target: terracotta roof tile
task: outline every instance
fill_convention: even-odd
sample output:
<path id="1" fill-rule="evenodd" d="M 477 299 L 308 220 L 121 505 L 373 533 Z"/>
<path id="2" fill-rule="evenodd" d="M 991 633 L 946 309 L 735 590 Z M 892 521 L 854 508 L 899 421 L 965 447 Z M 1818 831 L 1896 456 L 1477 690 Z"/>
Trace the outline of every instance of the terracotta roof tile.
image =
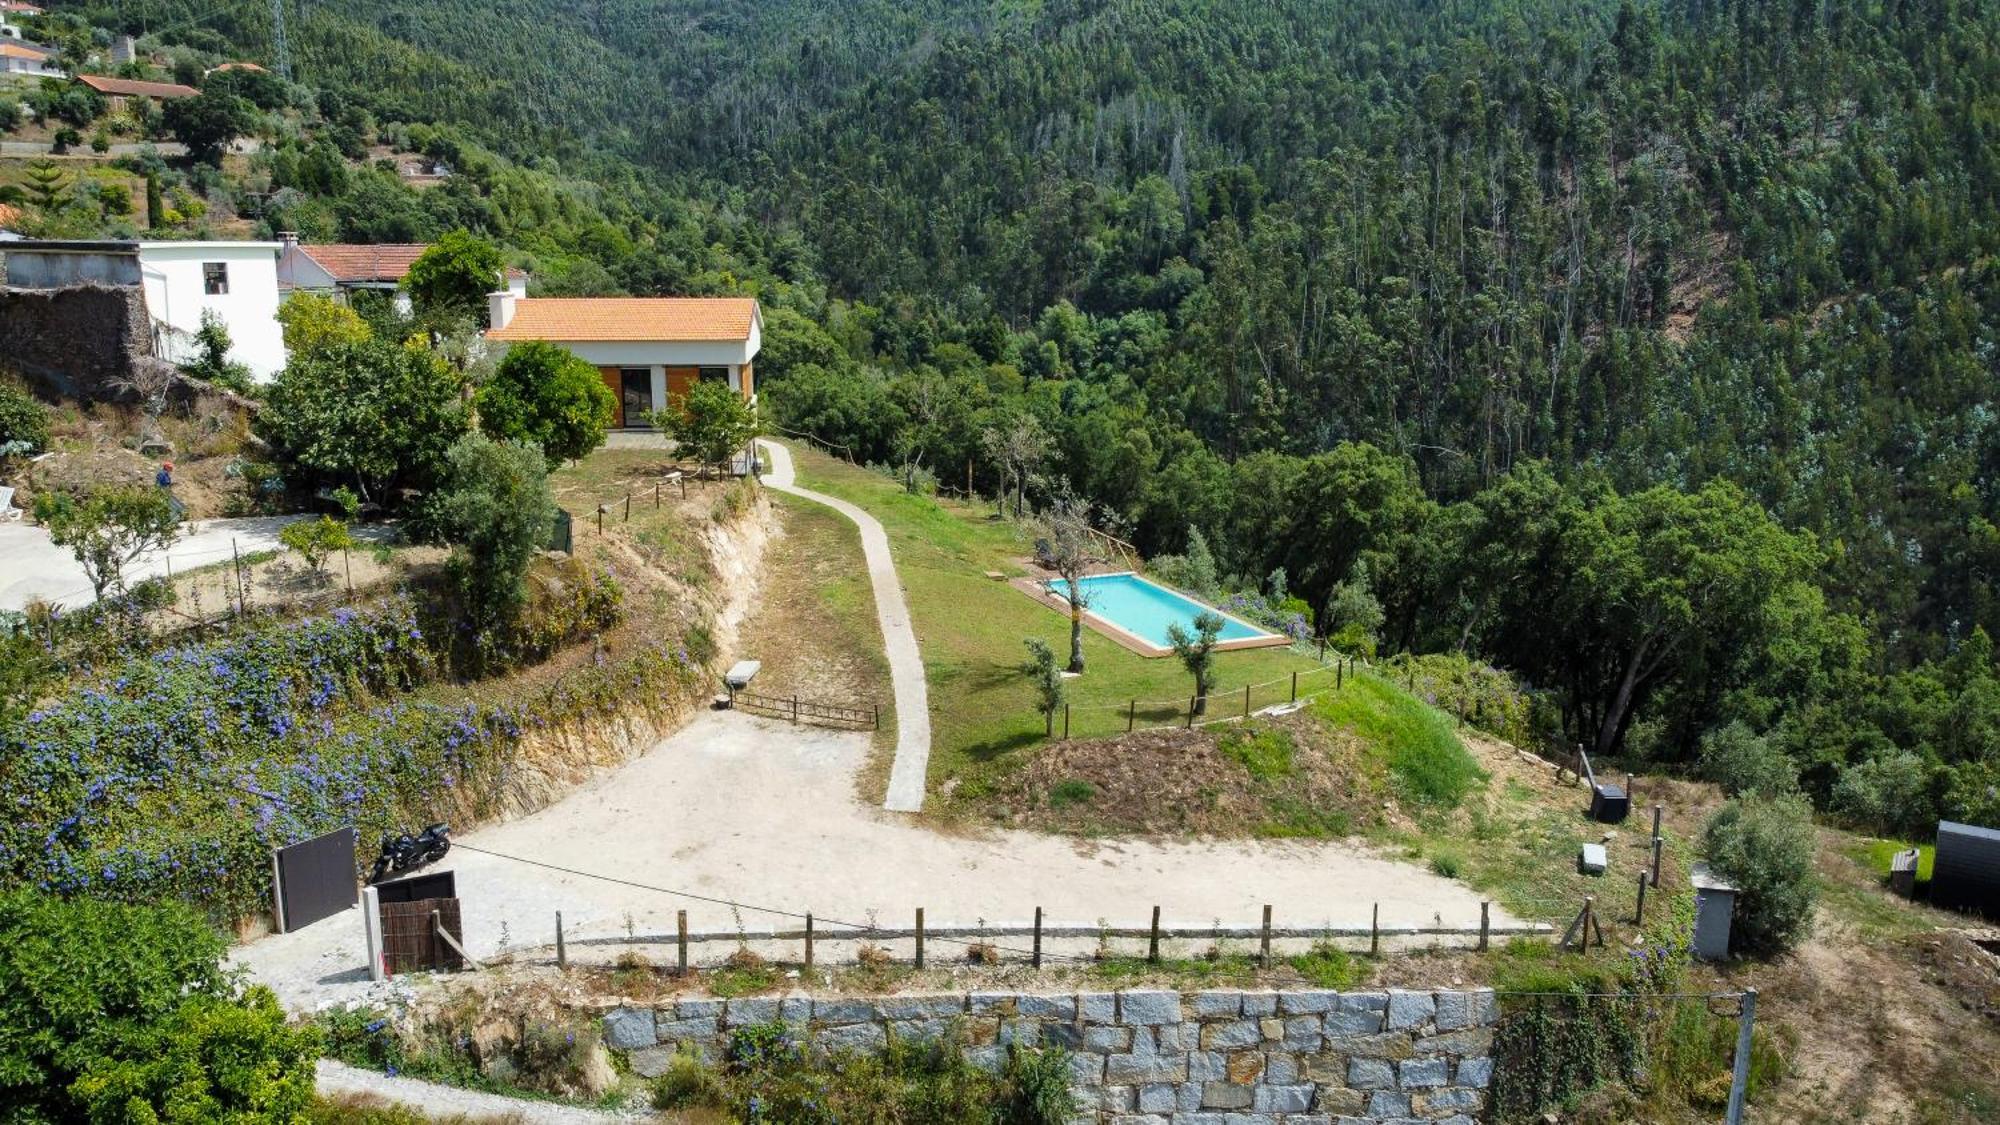
<path id="1" fill-rule="evenodd" d="M 93 75 L 77 75 L 76 80 L 104 94 L 126 96 L 141 96 L 163 98 L 177 98 L 194 96 L 199 92 L 191 87 L 175 83 L 154 82 Z"/>
<path id="2" fill-rule="evenodd" d="M 0 57 L 14 58 L 37 61 L 43 60 L 46 56 L 39 52 L 25 48 L 13 43 L 5 42 L 0 42 Z"/>
<path id="3" fill-rule="evenodd" d="M 371 282 L 400 282 L 406 275 L 414 261 L 428 248 L 427 244 L 303 244 L 298 248 L 340 283 Z"/>
<path id="4" fill-rule="evenodd" d="M 609 341 L 727 341 L 748 339 L 757 305 L 753 298 L 532 298 L 518 300 L 513 318 L 505 328 L 489 332 L 489 338 L 502 341 L 541 340 L 564 342 Z"/>

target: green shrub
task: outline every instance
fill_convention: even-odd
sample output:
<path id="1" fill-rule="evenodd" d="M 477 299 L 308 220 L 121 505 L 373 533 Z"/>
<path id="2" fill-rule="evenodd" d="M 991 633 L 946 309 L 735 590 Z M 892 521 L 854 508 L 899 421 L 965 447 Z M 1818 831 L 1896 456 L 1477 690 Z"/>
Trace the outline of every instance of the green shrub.
<path id="1" fill-rule="evenodd" d="M 438 523 L 455 547 L 451 573 L 467 603 L 475 627 L 489 633 L 511 623 L 524 598 L 523 581 L 530 561 L 544 544 L 556 511 L 541 450 L 518 442 L 497 442 L 476 433 L 466 435 L 449 449 L 445 488 L 436 503 Z"/>
<path id="2" fill-rule="evenodd" d="M 663 1073 L 654 1082 L 652 1090 L 652 1105 L 659 1110 L 721 1109 L 727 1105 L 728 1091 L 721 1077 L 695 1052 L 682 1050 L 676 1052 Z"/>
<path id="3" fill-rule="evenodd" d="M 528 1088 L 555 1095 L 571 1094 L 587 1089 L 586 1073 L 600 1042 L 599 1033 L 593 1025 L 580 1029 L 561 1023 L 537 1019 L 527 1022 L 512 1054 L 518 1082 Z"/>
<path id="4" fill-rule="evenodd" d="M 1010 1049 L 1003 1077 L 1008 1088 L 1002 1103 L 1000 1117 L 1008 1125 L 1064 1125 L 1077 1115 L 1080 1108 L 1071 1084 L 1068 1054 L 1059 1049 L 1029 1050 L 1017 1046 Z"/>
<path id="5" fill-rule="evenodd" d="M 33 891 L 0 895 L 0 1109 L 8 1120 L 29 1122 L 82 1120 L 290 1122 L 310 1103 L 318 1043 L 312 1031 L 290 1029 L 269 992 L 259 989 L 238 997 L 221 967 L 226 939 L 185 906 L 132 907 L 85 899 L 57 899 Z"/>
<path id="6" fill-rule="evenodd" d="M 1719 785 L 1728 796 L 1784 796 L 1797 791 L 1799 778 L 1796 765 L 1784 751 L 1758 735 L 1739 720 L 1703 735 L 1700 748 L 1700 767 L 1703 776 Z"/>
<path id="7" fill-rule="evenodd" d="M 1093 800 L 1096 794 L 1095 788 L 1089 782 L 1078 779 L 1066 779 L 1056 783 L 1050 790 L 1048 804 L 1050 808 L 1058 810 L 1075 805 L 1086 804 Z"/>
<path id="8" fill-rule="evenodd" d="M 11 453 L 18 455 L 38 453 L 46 449 L 49 441 L 49 411 L 38 399 L 15 383 L 0 381 L 0 455 Z"/>
<path id="9" fill-rule="evenodd" d="M 1429 861 L 1432 872 L 1444 878 L 1455 879 L 1459 877 L 1464 863 L 1463 857 L 1458 852 L 1445 850 L 1434 853 Z"/>
<path id="10" fill-rule="evenodd" d="M 1549 741 L 1534 715 L 1534 699 L 1512 674 L 1457 652 L 1397 656 L 1391 663 L 1390 677 L 1398 682 L 1407 682 L 1415 695 L 1450 713 L 1463 715 L 1467 723 L 1518 746 L 1533 747 Z"/>
<path id="11" fill-rule="evenodd" d="M 286 525 L 279 533 L 280 542 L 300 555 L 315 574 L 322 573 L 327 558 L 334 552 L 351 549 L 355 544 L 346 524 L 323 515 L 315 519 L 301 519 Z"/>
<path id="12" fill-rule="evenodd" d="M 1890 834 L 1924 834 L 1934 829 L 1939 809 L 1933 793 L 1933 770 L 1922 758 L 1906 750 L 1888 750 L 1843 770 L 1836 781 L 1831 794 L 1831 807 L 1840 817 L 1858 826 Z"/>
<path id="13" fill-rule="evenodd" d="M 1783 951 L 1802 939 L 1809 929 L 1817 896 L 1814 862 L 1816 836 L 1810 806 L 1796 796 L 1776 799 L 1745 798 L 1730 802 L 1712 816 L 1704 829 L 1702 852 L 1713 871 L 1738 886 L 1737 906 L 1731 934 L 1731 949 L 1764 956 Z"/>

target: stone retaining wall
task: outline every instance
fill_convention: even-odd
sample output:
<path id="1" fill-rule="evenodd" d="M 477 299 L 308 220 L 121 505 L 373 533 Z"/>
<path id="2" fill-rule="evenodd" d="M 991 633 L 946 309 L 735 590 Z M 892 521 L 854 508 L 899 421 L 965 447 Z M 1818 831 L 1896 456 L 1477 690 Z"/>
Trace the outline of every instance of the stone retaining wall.
<path id="1" fill-rule="evenodd" d="M 729 1000 L 688 998 L 654 1007 L 620 1007 L 604 1017 L 606 1046 L 625 1053 L 634 1072 L 650 1078 L 663 1072 L 676 1050 L 689 1049 L 716 1058 L 734 1029 L 776 1020 L 791 1024 L 818 1050 L 876 1050 L 890 1037 L 931 1039 L 954 1027 L 977 1065 L 999 1069 L 1010 1045 L 1057 1045 L 1072 1052 L 1073 1083 L 1087 1112 L 1079 1121 L 1117 1125 L 1402 1125 L 1408 1121 L 1477 1125 L 1492 1075 L 1491 1045 L 1498 1010 L 1491 991 L 1136 991 L 1047 995 L 1004 992 L 860 998 L 769 997 Z"/>

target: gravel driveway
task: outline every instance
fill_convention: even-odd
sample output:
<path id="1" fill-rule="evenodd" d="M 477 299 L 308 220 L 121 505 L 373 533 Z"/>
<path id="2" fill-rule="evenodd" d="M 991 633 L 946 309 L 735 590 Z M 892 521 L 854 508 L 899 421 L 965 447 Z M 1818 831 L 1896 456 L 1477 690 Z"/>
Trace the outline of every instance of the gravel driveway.
<path id="1" fill-rule="evenodd" d="M 555 912 L 563 912 L 572 959 L 610 960 L 619 950 L 580 939 L 673 934 L 676 910 L 686 909 L 696 932 L 796 926 L 786 919 L 498 858 L 487 851 L 626 881 L 813 913 L 819 918 L 907 927 L 914 907 L 924 906 L 930 927 L 1024 921 L 1041 905 L 1050 924 L 1142 924 L 1158 903 L 1168 925 L 1255 924 L 1263 903 L 1275 904 L 1279 925 L 1366 925 L 1378 901 L 1383 925 L 1477 925 L 1480 897 L 1464 885 L 1347 842 L 1238 841 L 1175 843 L 1125 840 L 1093 842 L 1021 832 L 945 835 L 858 801 L 852 777 L 867 757 L 868 736 L 793 726 L 730 712 L 706 712 L 646 754 L 585 784 L 559 803 L 530 816 L 470 833 L 445 865 L 455 870 L 471 953 L 552 944 Z M 233 957 L 298 1010 L 354 999 L 386 987 L 366 982 L 360 916 L 352 909 L 290 935 L 267 937 L 238 949 Z M 672 962 L 671 942 L 645 950 L 656 964 Z M 710 960 L 728 955 L 731 942 L 704 947 Z"/>

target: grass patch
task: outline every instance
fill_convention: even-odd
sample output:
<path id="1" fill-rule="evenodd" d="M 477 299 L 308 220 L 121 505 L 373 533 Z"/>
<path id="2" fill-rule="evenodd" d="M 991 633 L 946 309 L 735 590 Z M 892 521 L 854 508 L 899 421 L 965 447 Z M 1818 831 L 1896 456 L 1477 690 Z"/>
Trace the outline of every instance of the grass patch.
<path id="1" fill-rule="evenodd" d="M 1329 942 L 1318 942 L 1308 952 L 1288 957 L 1286 962 L 1316 988 L 1343 989 L 1355 984 L 1361 975 L 1360 967 L 1352 955 Z"/>
<path id="2" fill-rule="evenodd" d="M 1289 734 L 1282 729 L 1267 727 L 1252 729 L 1239 727 L 1226 731 L 1219 737 L 1218 748 L 1221 753 L 1244 767 L 1251 776 L 1261 781 L 1275 781 L 1292 775 L 1294 771 L 1294 744 Z"/>
<path id="3" fill-rule="evenodd" d="M 932 709 L 929 784 L 1011 768 L 1024 749 L 1044 741 L 1044 720 L 1034 709 L 1032 687 L 1020 668 L 1025 658 L 1024 639 L 1037 636 L 1063 655 L 1069 651 L 1067 618 L 986 575 L 989 570 L 1011 577 L 1025 573 L 1020 560 L 1032 553 L 1032 542 L 1011 523 L 994 517 L 991 506 L 909 495 L 895 480 L 797 445 L 791 446 L 800 485 L 858 504 L 882 522 L 891 544 L 924 659 Z M 1069 683 L 1071 736 L 1078 739 L 1124 732 L 1133 701 L 1139 726 L 1165 725 L 1184 713 L 1192 682 L 1174 659 L 1141 657 L 1088 628 L 1082 640 L 1087 672 Z M 1253 694 L 1253 708 L 1284 701 L 1291 672 L 1318 668 L 1316 660 L 1283 648 L 1219 653 L 1212 709 L 1220 714 L 1240 704 L 1243 684 L 1281 681 Z"/>
<path id="4" fill-rule="evenodd" d="M 1887 839 L 1867 840 L 1860 848 L 1861 854 L 1858 858 L 1873 872 L 1886 880 L 1889 876 L 1892 860 L 1896 853 L 1916 846 L 1919 853 L 1916 880 L 1919 885 L 1928 884 L 1932 878 L 1935 855 L 1935 845 L 1917 845 L 1902 841 Z"/>
<path id="5" fill-rule="evenodd" d="M 1433 854 L 1430 860 L 1430 867 L 1433 872 L 1443 878 L 1458 879 L 1464 865 L 1464 857 L 1454 850 L 1439 850 Z"/>
<path id="6" fill-rule="evenodd" d="M 1076 779 L 1066 779 L 1057 783 L 1051 788 L 1048 800 L 1051 809 L 1060 809 L 1074 805 L 1087 804 L 1096 796 L 1095 788 L 1088 782 Z"/>
<path id="7" fill-rule="evenodd" d="M 1365 754 L 1381 764 L 1404 797 L 1422 804 L 1447 808 L 1456 806 L 1485 775 L 1455 735 L 1449 719 L 1381 676 L 1361 671 L 1349 680 L 1345 690 L 1323 695 L 1315 705 L 1316 712 L 1332 724 L 1351 730 L 1363 743 Z"/>

